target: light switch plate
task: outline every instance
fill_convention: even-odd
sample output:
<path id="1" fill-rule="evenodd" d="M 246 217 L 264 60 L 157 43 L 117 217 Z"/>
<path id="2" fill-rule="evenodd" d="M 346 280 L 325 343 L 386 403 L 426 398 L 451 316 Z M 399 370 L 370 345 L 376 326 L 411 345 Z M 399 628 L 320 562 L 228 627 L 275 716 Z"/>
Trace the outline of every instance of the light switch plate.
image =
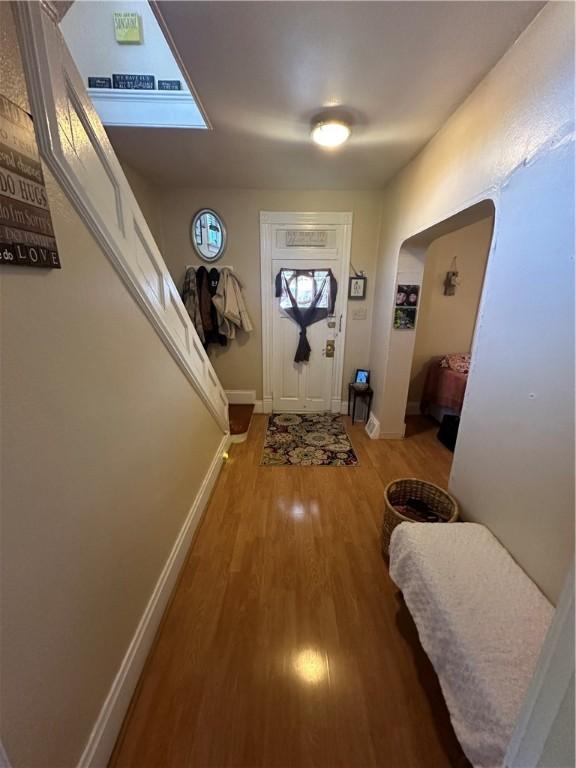
<path id="1" fill-rule="evenodd" d="M 365 320 L 367 317 L 367 310 L 365 309 L 357 309 L 353 310 L 353 319 L 356 320 Z"/>

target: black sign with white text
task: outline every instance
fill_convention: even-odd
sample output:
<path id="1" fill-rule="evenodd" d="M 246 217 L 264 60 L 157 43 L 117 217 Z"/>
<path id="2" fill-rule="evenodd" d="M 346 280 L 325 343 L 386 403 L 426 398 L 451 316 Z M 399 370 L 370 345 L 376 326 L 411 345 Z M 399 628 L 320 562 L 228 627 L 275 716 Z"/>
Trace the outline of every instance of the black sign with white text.
<path id="1" fill-rule="evenodd" d="M 41 268 L 61 268 L 57 251 L 35 245 L 31 245 L 24 243 L 6 243 L 0 242 L 0 263 L 16 266 L 27 266 Z"/>
<path id="2" fill-rule="evenodd" d="M 133 74 L 112 74 L 113 84 L 113 88 L 118 89 L 145 90 L 155 90 L 155 79 L 154 75 Z"/>
<path id="3" fill-rule="evenodd" d="M 20 266 L 42 268 L 61 268 L 60 264 L 32 119 L 29 114 L 0 94 L 0 265 Z"/>
<path id="4" fill-rule="evenodd" d="M 112 79 L 109 77 L 88 77 L 88 88 L 105 88 L 112 89 Z"/>
<path id="5" fill-rule="evenodd" d="M 158 80 L 158 90 L 168 90 L 177 91 L 181 90 L 181 80 Z"/>

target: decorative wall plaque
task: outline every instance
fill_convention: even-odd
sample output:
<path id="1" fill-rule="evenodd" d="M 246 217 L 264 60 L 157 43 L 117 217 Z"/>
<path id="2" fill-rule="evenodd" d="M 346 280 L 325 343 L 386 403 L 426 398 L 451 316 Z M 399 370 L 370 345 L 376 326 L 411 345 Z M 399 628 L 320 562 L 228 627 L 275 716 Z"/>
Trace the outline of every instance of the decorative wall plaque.
<path id="1" fill-rule="evenodd" d="M 158 90 L 168 90 L 177 91 L 181 90 L 181 80 L 158 80 Z"/>
<path id="2" fill-rule="evenodd" d="M 32 119 L 30 115 L 5 97 L 0 94 L 0 264 L 15 266 L 43 268 L 60 268 L 60 264 Z"/>
<path id="3" fill-rule="evenodd" d="M 367 278 L 363 275 L 356 275 L 349 278 L 349 286 L 348 299 L 363 300 L 366 298 L 366 288 Z"/>
<path id="4" fill-rule="evenodd" d="M 112 74 L 113 88 L 118 89 L 143 90 L 155 90 L 155 79 L 154 75 L 134 74 Z"/>
<path id="5" fill-rule="evenodd" d="M 113 12 L 115 38 L 118 43 L 139 44 L 142 42 L 142 32 L 140 14 L 133 12 Z"/>
<path id="6" fill-rule="evenodd" d="M 112 81 L 110 77 L 88 77 L 88 88 L 112 88 Z"/>
<path id="7" fill-rule="evenodd" d="M 311 230 L 286 230 L 286 247 L 325 247 L 327 242 L 327 231 Z"/>

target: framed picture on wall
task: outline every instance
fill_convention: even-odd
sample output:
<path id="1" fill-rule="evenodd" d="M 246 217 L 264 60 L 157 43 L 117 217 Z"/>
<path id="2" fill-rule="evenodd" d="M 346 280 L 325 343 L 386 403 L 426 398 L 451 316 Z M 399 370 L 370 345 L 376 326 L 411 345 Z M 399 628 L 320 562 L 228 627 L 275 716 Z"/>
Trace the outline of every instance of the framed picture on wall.
<path id="1" fill-rule="evenodd" d="M 355 276 L 349 278 L 349 290 L 348 297 L 349 299 L 362 300 L 366 298 L 366 277 L 362 276 Z"/>
<path id="2" fill-rule="evenodd" d="M 420 285 L 412 284 L 397 284 L 396 302 L 396 306 L 409 307 L 417 307 L 419 298 Z"/>
<path id="3" fill-rule="evenodd" d="M 396 307 L 394 317 L 394 329 L 401 330 L 411 330 L 415 329 L 416 319 L 416 308 L 400 306 L 401 307 Z"/>

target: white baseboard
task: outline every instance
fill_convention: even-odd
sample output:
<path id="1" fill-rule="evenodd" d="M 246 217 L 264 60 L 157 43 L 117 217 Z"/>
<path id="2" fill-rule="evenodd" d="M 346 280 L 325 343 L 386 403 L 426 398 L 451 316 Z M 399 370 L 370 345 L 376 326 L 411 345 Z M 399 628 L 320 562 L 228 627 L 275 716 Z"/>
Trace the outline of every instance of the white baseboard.
<path id="1" fill-rule="evenodd" d="M 401 432 L 380 432 L 379 437 L 386 440 L 400 440 L 405 438 L 406 423 L 403 423 Z"/>
<path id="2" fill-rule="evenodd" d="M 263 401 L 261 400 L 255 400 L 255 404 L 254 413 L 259 414 L 264 413 L 263 406 Z"/>
<path id="3" fill-rule="evenodd" d="M 262 401 L 262 412 L 267 414 L 268 413 L 272 413 L 273 407 L 273 401 L 271 397 L 264 397 Z"/>
<path id="4" fill-rule="evenodd" d="M 256 401 L 256 394 L 255 390 L 226 390 L 225 393 L 227 397 L 230 404 L 254 404 Z"/>
<path id="5" fill-rule="evenodd" d="M 218 447 L 202 484 L 188 513 L 147 605 L 114 681 L 107 696 L 83 753 L 78 764 L 78 768 L 106 768 L 133 694 L 165 609 L 188 551 L 194 533 L 205 509 L 222 466 L 222 454 L 230 444 L 230 435 L 226 434 Z"/>
<path id="6" fill-rule="evenodd" d="M 420 401 L 408 401 L 406 409 L 406 415 L 410 416 L 415 415 L 420 415 Z"/>

